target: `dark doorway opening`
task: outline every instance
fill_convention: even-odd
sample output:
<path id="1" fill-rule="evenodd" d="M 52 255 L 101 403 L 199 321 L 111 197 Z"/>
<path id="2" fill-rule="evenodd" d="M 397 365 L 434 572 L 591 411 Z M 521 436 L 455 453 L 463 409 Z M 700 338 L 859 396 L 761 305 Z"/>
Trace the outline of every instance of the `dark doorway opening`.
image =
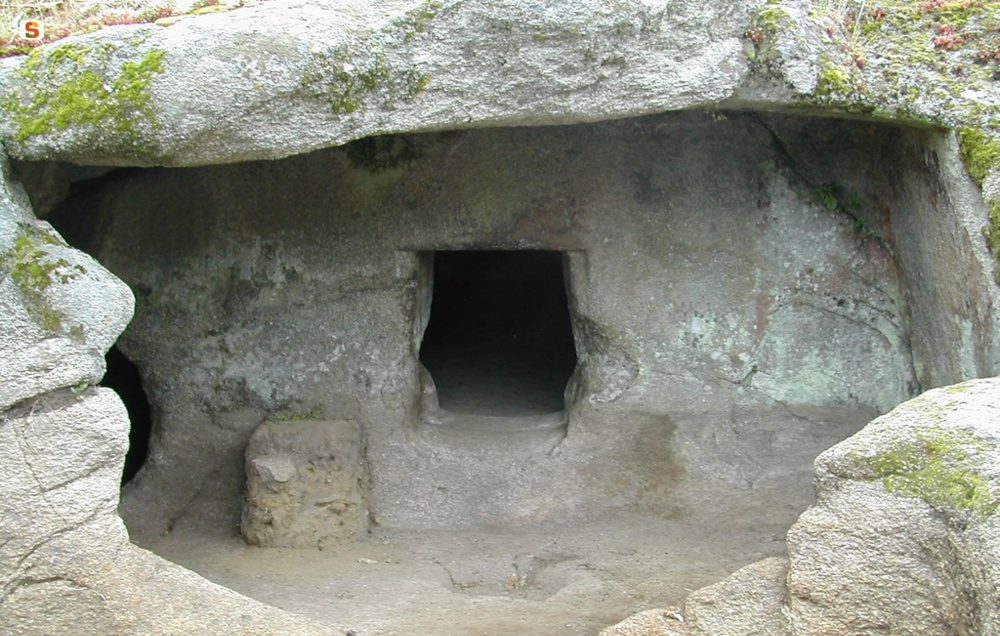
<path id="1" fill-rule="evenodd" d="M 139 369 L 119 351 L 118 346 L 113 346 L 106 356 L 107 371 L 100 385 L 115 390 L 121 398 L 127 410 L 131 424 L 129 439 L 129 449 L 126 456 L 122 480 L 123 484 L 131 480 L 139 471 L 147 458 L 151 426 L 150 406 L 143 389 Z"/>
<path id="2" fill-rule="evenodd" d="M 558 412 L 564 408 L 564 391 L 577 362 L 563 272 L 563 254 L 555 251 L 439 251 L 434 254 L 434 283 L 430 319 L 422 341 L 420 359 L 434 379 L 441 408 L 452 412 L 498 416 L 524 416 Z"/>

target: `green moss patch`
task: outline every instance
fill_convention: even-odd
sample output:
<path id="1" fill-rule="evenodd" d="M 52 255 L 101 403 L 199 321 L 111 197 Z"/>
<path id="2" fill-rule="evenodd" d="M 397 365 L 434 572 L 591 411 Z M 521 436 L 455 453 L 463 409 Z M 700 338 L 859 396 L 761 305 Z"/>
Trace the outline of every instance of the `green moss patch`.
<path id="1" fill-rule="evenodd" d="M 744 33 L 744 37 L 753 44 L 753 50 L 748 52 L 756 72 L 768 73 L 772 70 L 769 66 L 773 55 L 773 48 L 776 42 L 779 31 L 786 29 L 791 22 L 788 12 L 779 6 L 775 0 L 771 0 L 757 12 L 749 29 Z"/>
<path id="2" fill-rule="evenodd" d="M 843 4 L 821 17 L 831 41 L 815 95 L 803 97 L 803 101 L 895 118 L 912 119 L 951 126 L 972 125 L 996 128 L 1000 123 L 1000 105 L 979 98 L 985 89 L 997 86 L 1000 81 L 1000 48 L 997 37 L 1000 26 L 1000 0 L 870 0 Z"/>
<path id="3" fill-rule="evenodd" d="M 154 112 L 149 103 L 148 85 L 153 75 L 164 71 L 163 50 L 153 50 L 137 61 L 125 61 L 113 75 L 107 72 L 111 55 L 117 52 L 119 45 L 113 42 L 91 47 L 70 43 L 48 49 L 35 49 L 16 73 L 24 82 L 1 101 L 0 106 L 17 124 L 14 141 L 23 142 L 34 136 L 65 130 L 71 126 L 88 126 L 106 128 L 125 138 L 135 137 L 137 121 L 145 121 L 155 126 Z"/>
<path id="4" fill-rule="evenodd" d="M 969 175 L 981 186 L 992 171 L 1000 171 L 1000 141 L 983 130 L 972 128 L 963 128 L 958 131 L 961 157 Z M 994 273 L 996 282 L 1000 285 L 1000 197 L 987 200 L 988 214 L 988 224 L 984 232 L 990 250 L 996 262 Z"/>
<path id="5" fill-rule="evenodd" d="M 327 419 L 325 406 L 321 404 L 317 404 L 307 411 L 283 411 L 270 415 L 265 421 L 269 423 L 294 422 L 298 421 L 319 420 Z"/>
<path id="6" fill-rule="evenodd" d="M 331 88 L 331 105 L 334 113 L 352 113 L 363 105 L 364 96 L 377 91 L 381 85 L 387 84 L 391 79 L 387 62 L 384 55 L 376 55 L 372 64 L 368 67 L 356 72 L 341 70 L 335 73 L 334 82 Z"/>
<path id="7" fill-rule="evenodd" d="M 0 268 L 8 271 L 21 296 L 27 310 L 42 328 L 49 331 L 62 331 L 65 314 L 49 305 L 44 292 L 56 283 L 66 283 L 87 271 L 80 265 L 72 266 L 64 259 L 53 260 L 49 258 L 48 246 L 67 246 L 58 237 L 28 226 L 22 226 L 13 246 L 0 256 Z"/>
<path id="8" fill-rule="evenodd" d="M 964 128 L 958 131 L 961 151 L 961 156 L 968 172 L 981 186 L 992 169 L 1000 169 L 1000 141 L 994 140 L 984 131 L 972 128 Z"/>
<path id="9" fill-rule="evenodd" d="M 869 458 L 854 458 L 872 477 L 881 479 L 886 491 L 899 496 L 919 498 L 941 512 L 964 512 L 979 520 L 992 516 L 1000 506 L 1000 489 L 983 475 L 983 453 L 997 451 L 995 444 L 982 439 L 967 431 L 928 427 L 917 430 L 912 439 L 899 441 L 895 448 Z"/>
<path id="10" fill-rule="evenodd" d="M 390 33 L 397 31 L 402 34 L 404 41 L 410 41 L 425 31 L 431 22 L 443 7 L 443 3 L 439 0 L 425 0 L 422 4 L 408 11 L 391 25 L 384 28 L 383 32 Z"/>

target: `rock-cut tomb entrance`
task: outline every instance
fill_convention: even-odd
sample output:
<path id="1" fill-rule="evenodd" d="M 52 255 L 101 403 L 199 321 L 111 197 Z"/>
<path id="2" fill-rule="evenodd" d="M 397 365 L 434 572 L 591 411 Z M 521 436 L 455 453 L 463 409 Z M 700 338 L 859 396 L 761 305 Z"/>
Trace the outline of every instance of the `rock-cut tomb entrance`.
<path id="1" fill-rule="evenodd" d="M 976 375 L 973 315 L 964 327 L 937 290 L 962 279 L 951 264 L 972 259 L 960 239 L 943 245 L 931 236 L 959 236 L 951 184 L 940 167 L 958 159 L 940 133 L 867 122 L 733 111 L 710 114 L 691 112 L 564 127 L 475 130 L 377 137 L 286 159 L 189 168 L 123 169 L 80 180 L 45 219 L 126 282 L 136 295 L 136 316 L 116 347 L 139 374 L 150 411 L 149 455 L 122 490 L 121 512 L 136 542 L 250 597 L 362 633 L 460 633 L 467 628 L 589 634 L 639 609 L 665 605 L 753 560 L 783 552 L 783 532 L 809 501 L 812 458 L 925 387 Z M 52 164 L 20 164 L 21 179 L 28 184 Z M 969 286 L 953 302 L 981 303 Z"/>

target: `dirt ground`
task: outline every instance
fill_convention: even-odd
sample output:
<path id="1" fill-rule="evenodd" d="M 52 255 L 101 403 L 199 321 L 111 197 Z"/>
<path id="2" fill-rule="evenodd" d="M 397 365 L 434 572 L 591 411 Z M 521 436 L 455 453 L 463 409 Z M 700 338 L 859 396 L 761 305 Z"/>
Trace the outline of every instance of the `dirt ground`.
<path id="1" fill-rule="evenodd" d="M 135 542 L 218 583 L 263 602 L 325 623 L 353 636 L 518 636 L 591 635 L 640 610 L 679 604 L 688 592 L 717 581 L 749 562 L 785 553 L 784 534 L 809 501 L 792 501 L 787 494 L 802 488 L 764 492 L 710 490 L 661 512 L 618 510 L 584 523 L 511 528 L 405 531 L 376 528 L 368 537 L 356 543 L 322 551 L 249 547 L 237 536 L 203 536 L 178 534 L 156 537 L 134 537 Z"/>

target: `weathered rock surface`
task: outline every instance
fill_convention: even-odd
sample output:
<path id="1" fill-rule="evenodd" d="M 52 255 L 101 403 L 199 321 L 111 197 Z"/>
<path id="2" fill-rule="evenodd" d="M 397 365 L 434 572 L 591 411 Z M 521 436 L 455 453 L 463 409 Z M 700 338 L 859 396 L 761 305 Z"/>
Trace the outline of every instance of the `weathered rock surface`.
<path id="1" fill-rule="evenodd" d="M 55 389 L 99 381 L 104 372 L 104 355 L 132 317 L 133 301 L 129 288 L 87 254 L 70 248 L 49 225 L 34 219 L 23 192 L 8 180 L 9 168 L 4 157 L 0 166 L 3 176 L 0 194 L 0 312 L 0 347 L 5 353 L 0 359 L 0 410 L 26 399 Z"/>
<path id="2" fill-rule="evenodd" d="M 599 636 L 687 636 L 692 632 L 683 620 L 683 616 L 677 608 L 648 610 L 638 613 L 602 631 Z"/>
<path id="3" fill-rule="evenodd" d="M 922 15 L 909 8 L 892 9 L 912 28 L 901 36 L 915 51 L 896 46 L 892 56 L 876 56 L 879 44 L 895 43 L 895 30 L 874 41 L 867 66 L 844 53 L 850 32 L 802 2 L 659 1 L 583 1 L 552 3 L 508 0 L 486 4 L 459 0 L 438 0 L 337 3 L 276 0 L 236 11 L 183 19 L 169 26 L 138 25 L 103 31 L 56 44 L 29 59 L 5 60 L 0 69 L 0 86 L 6 95 L 0 133 L 16 157 L 125 165 L 185 165 L 282 157 L 381 133 L 495 126 L 566 124 L 717 105 L 817 106 L 918 117 L 951 125 L 989 121 L 978 104 L 998 99 L 995 83 L 980 80 L 972 51 L 934 48 L 934 9 Z M 969 70 L 959 78 L 926 61 L 925 48 Z M 958 87 L 931 98 L 912 99 L 912 89 L 944 82 Z M 78 93 L 92 108 L 61 100 Z M 99 77 L 101 88 L 80 78 Z"/>
<path id="4" fill-rule="evenodd" d="M 247 543 L 268 547 L 320 548 L 356 539 L 368 531 L 369 515 L 364 496 L 366 477 L 362 462 L 360 430 L 353 421 L 304 420 L 265 423 L 256 430 L 248 443 L 246 452 L 247 500 L 244 506 L 241 529 Z"/>
<path id="5" fill-rule="evenodd" d="M 780 558 L 771 558 L 746 566 L 721 582 L 694 592 L 684 602 L 683 617 L 694 633 L 715 636 L 792 636 L 789 619 L 786 613 L 785 582 L 788 569 L 788 561 Z"/>
<path id="6" fill-rule="evenodd" d="M 640 613 L 602 631 L 600 636 L 793 636 L 786 611 L 785 584 L 789 561 L 779 558 L 770 558 L 746 566 L 719 583 L 698 590 L 687 597 L 682 608 L 671 608 Z"/>
<path id="7" fill-rule="evenodd" d="M 789 532 L 789 604 L 797 634 L 816 636 L 828 634 L 859 635 L 886 632 L 929 636 L 963 634 L 1000 634 L 1000 508 L 1000 379 L 974 381 L 928 392 L 873 422 L 860 433 L 822 454 L 816 461 L 817 502 Z"/>
<path id="8" fill-rule="evenodd" d="M 5 494 L 0 503 L 0 583 L 9 593 L 19 580 L 44 580 L 50 577 L 37 575 L 34 570 L 41 567 L 30 558 L 50 541 L 84 526 L 107 523 L 112 518 L 118 523 L 115 531 L 97 542 L 82 547 L 82 551 L 113 552 L 127 540 L 124 527 L 116 515 L 120 476 L 120 461 L 127 447 L 127 417 L 119 400 L 113 391 L 102 389 L 77 399 L 69 391 L 47 398 L 40 398 L 21 413 L 6 414 L 0 425 L 0 452 L 4 459 L 0 468 Z"/>
<path id="9" fill-rule="evenodd" d="M 117 513 L 122 466 L 128 443 L 129 420 L 121 401 L 112 390 L 87 388 L 103 374 L 103 355 L 131 316 L 132 298 L 127 288 L 88 256 L 68 247 L 46 224 L 35 221 L 15 189 L 0 181 L 0 247 L 6 251 L 2 264 L 0 335 L 4 355 L 0 359 L 0 486 L 0 633 L 33 636 L 61 634 L 81 636 L 264 634 L 287 633 L 319 635 L 333 632 L 247 599 L 131 545 L 125 527 Z M 34 280 L 50 275 L 40 289 L 16 285 L 19 275 Z M 56 313 L 62 324 L 39 324 Z"/>
<path id="10" fill-rule="evenodd" d="M 144 385 L 160 416 L 156 452 L 123 496 L 123 515 L 135 532 L 190 528 L 229 532 L 238 525 L 245 483 L 244 450 L 251 433 L 268 417 L 298 417 L 320 407 L 332 419 L 351 419 L 361 428 L 372 482 L 372 509 L 388 527 L 525 522 L 593 512 L 642 500 L 654 506 L 705 479 L 761 489 L 794 480 L 806 505 L 811 463 L 817 454 L 918 390 L 915 366 L 954 381 L 992 369 L 990 280 L 967 250 L 978 235 L 943 244 L 937 231 L 954 203 L 926 159 L 957 152 L 937 133 L 799 117 L 681 113 L 636 120 L 554 128 L 473 131 L 382 138 L 281 161 L 133 172 L 109 179 L 72 213 L 88 220 L 96 256 L 137 290 L 137 316 L 119 345 L 147 374 Z M 578 366 L 565 398 L 565 415 L 541 424 L 501 418 L 480 424 L 438 417 L 422 398 L 438 379 L 421 372 L 419 356 L 433 296 L 432 261 L 436 249 L 549 249 L 563 254 Z M 917 227 L 921 218 L 932 227 L 911 240 L 966 273 L 966 316 L 932 303 L 910 304 L 902 275 L 921 279 L 923 262 L 901 262 L 895 246 L 897 226 Z M 926 323 L 949 325 L 915 359 L 912 344 L 927 338 Z M 977 355 L 967 332 L 982 334 L 982 359 L 968 368 L 950 361 Z"/>
<path id="11" fill-rule="evenodd" d="M 821 455 L 816 462 L 817 501 L 788 532 L 789 560 L 770 559 L 745 567 L 722 582 L 690 594 L 682 608 L 641 613 L 603 632 L 603 636 L 719 636 L 784 634 L 790 636 L 862 636 L 888 633 L 919 636 L 1000 635 L 1000 420 L 1000 379 L 985 379 L 934 390 L 901 405 Z"/>
<path id="12" fill-rule="evenodd" d="M 715 111 L 715 116 L 659 117 L 579 131 L 456 133 L 382 145 L 336 149 L 280 163 L 128 177 L 123 192 L 163 197 L 111 196 L 99 210 L 111 222 L 101 254 L 141 294 L 139 320 L 123 345 L 157 374 L 149 383 L 161 409 L 162 436 L 144 476 L 131 487 L 123 509 L 145 530 L 194 524 L 229 531 L 243 482 L 243 448 L 253 429 L 275 411 L 318 405 L 357 423 L 378 481 L 372 500 L 389 523 L 526 522 L 614 505 L 656 502 L 687 479 L 717 478 L 759 489 L 789 476 L 820 448 L 919 389 L 1000 371 L 995 289 L 982 237 L 987 207 L 961 167 L 955 137 L 923 131 Z M 114 165 L 193 165 L 285 157 L 377 134 L 588 122 L 699 108 L 792 108 L 957 126 L 989 124 L 1000 96 L 990 42 L 998 2 L 971 3 L 962 9 L 974 29 L 950 39 L 941 3 L 887 3 L 887 13 L 855 16 L 853 33 L 797 2 L 671 1 L 325 3 L 277 0 L 231 13 L 101 31 L 0 62 L 0 137 L 14 157 Z M 0 633 L 200 634 L 322 634 L 326 631 L 240 597 L 131 546 L 115 507 L 126 423 L 121 404 L 108 391 L 87 389 L 104 373 L 102 356 L 130 319 L 132 296 L 118 280 L 34 218 L 3 159 L 0 185 Z M 986 381 L 935 393 L 901 408 L 818 460 L 819 500 L 789 534 L 790 565 L 783 597 L 780 562 L 759 563 L 688 599 L 684 623 L 662 612 L 648 614 L 615 634 L 663 633 L 922 634 L 998 634 L 997 385 Z M 415 357 L 427 319 L 429 252 L 479 246 L 566 251 L 580 364 L 569 394 L 568 425 L 478 447 L 495 432 L 448 430 L 415 406 L 429 392 Z M 275 484 L 302 474 L 295 458 L 271 455 L 254 468 Z M 996 157 L 974 174 L 994 207 L 1000 198 Z M 39 205 L 64 196 L 59 176 Z"/>
<path id="13" fill-rule="evenodd" d="M 140 25 L 78 38 L 64 45 L 82 53 L 68 56 L 44 55 L 36 69 L 10 60 L 0 74 L 0 85 L 16 98 L 0 128 L 0 136 L 16 141 L 16 157 L 177 165 L 283 157 L 379 133 L 491 125 L 543 125 L 623 117 L 711 104 L 730 96 L 748 70 L 742 37 L 753 11 L 752 5 L 726 2 L 574 2 L 570 3 L 398 1 L 329 4 L 276 0 L 253 8 L 183 20 L 169 27 Z M 86 72 L 95 72 L 113 87 L 94 99 L 110 105 L 106 117 L 57 130 L 54 121 L 58 98 L 40 109 L 29 106 L 36 96 L 54 96 L 57 84 Z M 128 63 L 142 80 L 131 93 L 114 82 L 129 75 Z M 49 132 L 34 135 L 33 123 L 50 120 Z"/>

